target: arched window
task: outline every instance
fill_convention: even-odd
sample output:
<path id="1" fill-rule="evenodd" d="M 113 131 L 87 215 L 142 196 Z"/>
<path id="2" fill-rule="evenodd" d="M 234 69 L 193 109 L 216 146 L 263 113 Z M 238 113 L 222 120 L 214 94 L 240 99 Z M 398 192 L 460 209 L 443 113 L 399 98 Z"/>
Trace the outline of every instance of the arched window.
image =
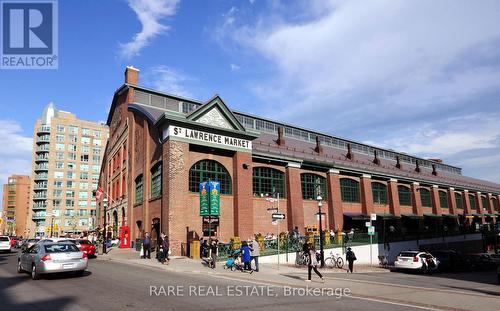
<path id="1" fill-rule="evenodd" d="M 328 197 L 327 189 L 326 184 L 326 178 L 323 177 L 316 174 L 308 173 L 302 173 L 301 176 L 301 180 L 302 198 L 308 200 L 315 200 L 319 194 L 323 199 L 327 199 Z"/>
<path id="2" fill-rule="evenodd" d="M 455 198 L 456 208 L 459 209 L 463 209 L 463 202 L 461 193 L 455 192 Z"/>
<path id="3" fill-rule="evenodd" d="M 388 204 L 387 186 L 384 184 L 377 182 L 373 182 L 372 185 L 373 202 L 376 204 Z"/>
<path id="4" fill-rule="evenodd" d="M 448 197 L 446 192 L 444 191 L 439 191 L 439 196 L 440 204 L 441 208 L 448 208 Z"/>
<path id="5" fill-rule="evenodd" d="M 135 204 L 137 204 L 142 203 L 143 199 L 143 176 L 142 174 L 138 176 L 137 177 L 135 180 Z"/>
<path id="6" fill-rule="evenodd" d="M 431 202 L 430 191 L 427 189 L 423 188 L 419 188 L 420 195 L 421 199 L 422 207 L 432 207 Z"/>
<path id="7" fill-rule="evenodd" d="M 499 207 L 498 202 L 495 198 L 492 198 L 493 207 L 495 211 L 499 211 Z"/>
<path id="8" fill-rule="evenodd" d="M 482 201 L 482 205 L 483 211 L 487 211 L 489 207 L 488 205 L 488 201 L 485 196 L 482 196 L 481 199 Z"/>
<path id="9" fill-rule="evenodd" d="M 356 181 L 351 179 L 346 178 L 342 178 L 341 180 L 340 178 L 341 197 L 343 202 L 355 202 L 359 203 L 360 201 L 359 186 L 359 182 Z"/>
<path id="10" fill-rule="evenodd" d="M 399 185 L 398 188 L 398 193 L 400 205 L 406 206 L 410 206 L 412 205 L 411 192 L 410 188 L 408 187 L 403 186 Z"/>
<path id="11" fill-rule="evenodd" d="M 194 192 L 199 192 L 199 183 L 201 182 L 210 180 L 215 181 L 219 181 L 221 189 L 220 192 L 224 195 L 228 194 L 232 194 L 232 184 L 231 177 L 229 173 L 223 165 L 216 161 L 212 160 L 203 160 L 196 163 L 190 168 L 189 175 L 189 191 Z"/>
<path id="12" fill-rule="evenodd" d="M 273 195 L 279 193 L 281 197 L 285 197 L 284 173 L 278 170 L 272 168 L 264 167 L 254 167 L 253 170 L 253 190 L 254 196 L 259 196 L 261 197 Z"/>
<path id="13" fill-rule="evenodd" d="M 162 190 L 162 162 L 155 164 L 151 170 L 151 199 L 157 198 L 157 197 L 161 196 Z"/>
<path id="14" fill-rule="evenodd" d="M 468 195 L 469 199 L 470 207 L 473 211 L 474 210 L 476 209 L 476 203 L 475 196 L 471 194 Z"/>

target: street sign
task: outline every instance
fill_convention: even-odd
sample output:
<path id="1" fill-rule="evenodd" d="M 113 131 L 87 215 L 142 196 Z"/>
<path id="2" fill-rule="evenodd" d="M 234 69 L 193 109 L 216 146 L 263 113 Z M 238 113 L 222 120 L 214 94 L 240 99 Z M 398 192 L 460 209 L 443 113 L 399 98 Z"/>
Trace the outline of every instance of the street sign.
<path id="1" fill-rule="evenodd" d="M 267 212 L 270 213 L 275 213 L 279 210 L 275 207 L 269 207 L 271 208 L 267 208 Z"/>
<path id="2" fill-rule="evenodd" d="M 200 182 L 199 185 L 200 206 L 200 216 L 208 216 L 209 214 L 209 195 L 208 190 L 209 192 L 209 187 L 208 182 Z"/>
<path id="3" fill-rule="evenodd" d="M 277 199 L 272 197 L 268 197 L 267 199 L 266 197 L 266 201 L 273 203 L 278 201 L 277 200 Z"/>
<path id="4" fill-rule="evenodd" d="M 273 213 L 272 215 L 272 219 L 275 220 L 281 220 L 285 219 L 285 214 L 279 213 Z"/>
<path id="5" fill-rule="evenodd" d="M 365 226 L 368 227 L 372 226 L 371 225 L 371 222 L 365 222 Z"/>
<path id="6" fill-rule="evenodd" d="M 369 226 L 368 229 L 368 235 L 374 235 L 375 233 L 375 227 L 373 226 Z"/>
<path id="7" fill-rule="evenodd" d="M 371 220 L 374 221 L 377 219 L 377 215 L 375 214 L 371 214 Z"/>
<path id="8" fill-rule="evenodd" d="M 220 182 L 216 181 L 209 181 L 210 185 L 209 189 L 210 191 L 210 197 L 209 195 L 210 203 L 210 215 L 214 215 L 216 216 L 220 215 Z"/>

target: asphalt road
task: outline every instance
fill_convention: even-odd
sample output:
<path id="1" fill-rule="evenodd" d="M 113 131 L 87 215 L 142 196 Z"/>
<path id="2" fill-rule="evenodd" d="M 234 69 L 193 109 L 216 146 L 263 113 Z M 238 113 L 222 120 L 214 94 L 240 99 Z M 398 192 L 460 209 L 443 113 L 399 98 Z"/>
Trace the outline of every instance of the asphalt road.
<path id="1" fill-rule="evenodd" d="M 17 253 L 11 254 L 0 254 L 0 310 L 183 310 L 304 310 L 308 309 L 319 310 L 413 310 L 426 308 L 387 301 L 385 302 L 353 296 L 339 296 L 345 288 L 335 288 L 334 284 L 346 284 L 346 278 L 357 283 L 355 287 L 366 286 L 367 292 L 376 284 L 392 284 L 404 286 L 422 285 L 426 277 L 408 274 L 388 273 L 373 275 L 362 274 L 356 275 L 328 275 L 324 290 L 314 296 L 307 295 L 303 286 L 286 288 L 282 286 L 272 285 L 252 281 L 234 280 L 201 273 L 197 274 L 191 273 L 185 274 L 108 261 L 90 260 L 88 271 L 82 278 L 69 275 L 59 275 L 47 277 L 34 282 L 28 274 L 18 274 L 16 270 Z M 491 284 L 464 280 L 459 285 L 472 290 L 485 286 L 496 286 Z M 458 282 L 452 278 L 440 278 L 438 286 L 442 288 L 451 287 Z M 446 291 L 441 294 L 446 300 Z M 495 293 L 483 293 L 488 296 Z"/>

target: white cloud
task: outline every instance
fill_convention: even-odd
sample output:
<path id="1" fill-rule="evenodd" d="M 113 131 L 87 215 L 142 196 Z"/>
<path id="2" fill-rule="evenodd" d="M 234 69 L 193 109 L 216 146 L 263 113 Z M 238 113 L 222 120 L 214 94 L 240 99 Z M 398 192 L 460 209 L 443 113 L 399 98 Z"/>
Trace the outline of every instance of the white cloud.
<path id="1" fill-rule="evenodd" d="M 235 64 L 231 63 L 230 65 L 231 71 L 238 71 L 240 68 L 241 67 Z"/>
<path id="2" fill-rule="evenodd" d="M 482 154 L 474 155 L 479 159 L 500 146 L 500 131 L 498 109 L 500 90 L 500 22 L 498 16 L 500 3 L 496 1 L 398 1 L 381 0 L 377 1 L 313 1 L 310 7 L 304 6 L 285 12 L 282 5 L 277 10 L 270 4 L 252 24 L 242 24 L 234 11 L 229 22 L 221 22 L 216 38 L 225 46 L 230 42 L 243 46 L 243 54 L 250 50 L 269 61 L 270 65 L 265 68 L 268 77 L 252 84 L 252 90 L 263 103 L 254 110 L 273 118 L 355 139 L 367 140 L 393 149 L 423 156 L 444 157 L 459 162 L 456 156 L 475 151 Z M 481 167 L 481 160 L 476 160 L 476 168 Z"/>
<path id="3" fill-rule="evenodd" d="M 188 82 L 194 80 L 187 76 L 175 70 L 163 65 L 159 65 L 151 68 L 147 70 L 144 76 L 145 84 L 149 84 L 152 88 L 176 95 L 179 95 L 185 97 L 191 98 L 194 96 L 185 88 L 184 84 Z"/>
<path id="4" fill-rule="evenodd" d="M 4 146 L 0 150 L 0 184 L 6 183 L 9 176 L 13 174 L 30 175 L 31 169 L 32 144 L 33 142 L 32 137 L 23 136 L 21 126 L 18 122 L 11 120 L 0 120 L 0 146 Z M 0 198 L 2 194 L 2 189 L 0 186 Z"/>
<path id="5" fill-rule="evenodd" d="M 130 58 L 139 54 L 140 50 L 150 44 L 152 39 L 168 30 L 169 26 L 162 24 L 162 19 L 175 15 L 179 1 L 180 0 L 127 0 L 130 7 L 136 14 L 142 26 L 141 31 L 135 34 L 131 41 L 121 45 L 121 56 L 125 58 Z"/>

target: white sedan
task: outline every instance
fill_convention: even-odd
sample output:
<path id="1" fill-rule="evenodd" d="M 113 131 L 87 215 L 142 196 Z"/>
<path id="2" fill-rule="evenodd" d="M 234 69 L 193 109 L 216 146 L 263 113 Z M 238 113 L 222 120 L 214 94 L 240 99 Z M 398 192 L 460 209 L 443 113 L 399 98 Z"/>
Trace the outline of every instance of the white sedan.
<path id="1" fill-rule="evenodd" d="M 430 254 L 426 252 L 414 251 L 402 251 L 396 258 L 395 264 L 395 268 L 398 270 L 402 269 L 415 270 L 421 270 L 425 273 L 431 271 L 436 270 L 438 266 L 438 260 Z"/>
<path id="2" fill-rule="evenodd" d="M 11 252 L 11 248 L 10 239 L 8 236 L 0 236 L 0 251 L 4 251 Z"/>

